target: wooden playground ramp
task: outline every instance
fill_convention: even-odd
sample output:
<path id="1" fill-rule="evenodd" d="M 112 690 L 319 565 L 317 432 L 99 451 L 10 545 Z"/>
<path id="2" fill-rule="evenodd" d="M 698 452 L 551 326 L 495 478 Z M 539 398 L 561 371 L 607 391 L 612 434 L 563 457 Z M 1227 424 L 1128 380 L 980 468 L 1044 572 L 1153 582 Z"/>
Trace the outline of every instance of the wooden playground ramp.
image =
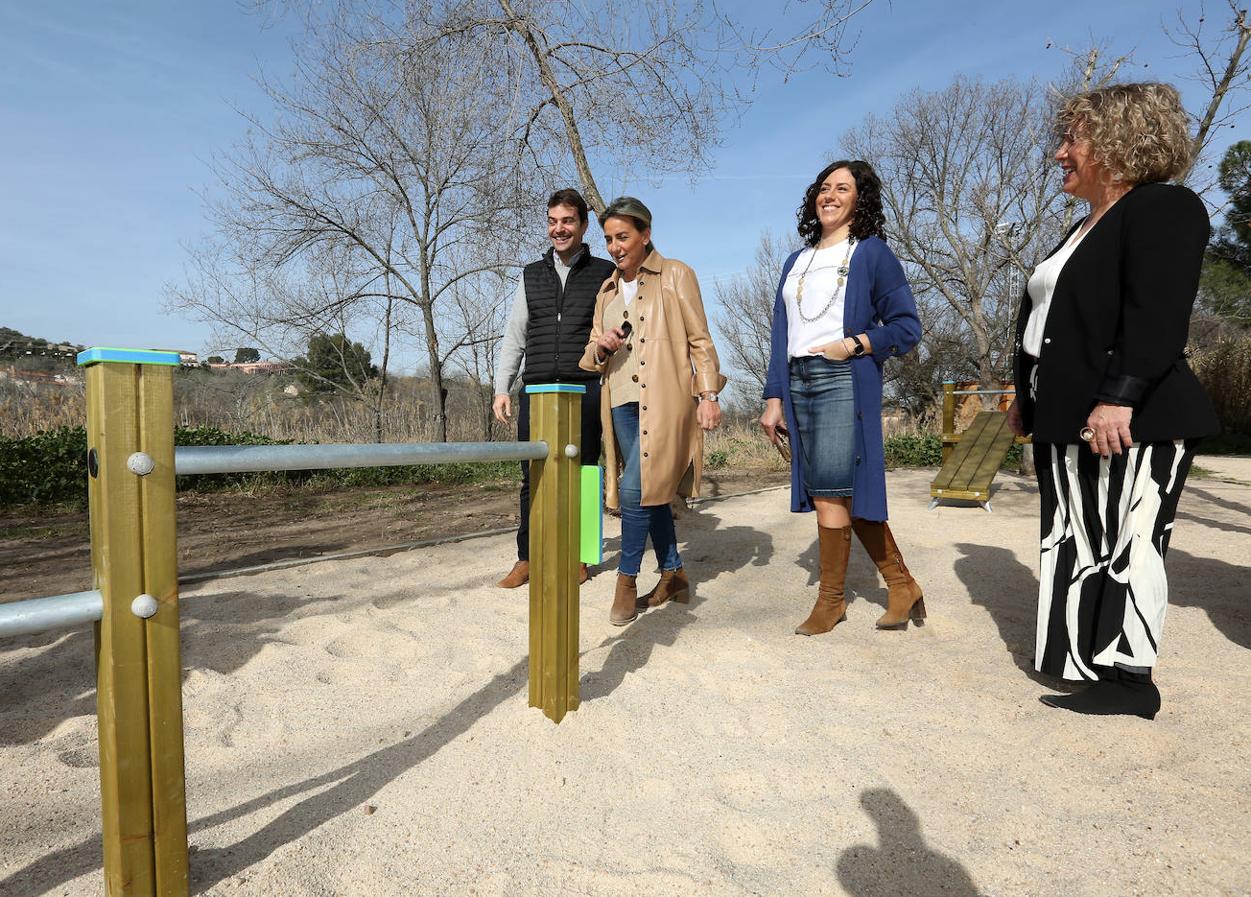
<path id="1" fill-rule="evenodd" d="M 991 511 L 991 485 L 1015 438 L 1008 426 L 1006 413 L 997 411 L 979 412 L 968 428 L 959 436 L 931 485 L 931 511 L 942 499 L 958 499 L 976 501 L 987 511 Z"/>

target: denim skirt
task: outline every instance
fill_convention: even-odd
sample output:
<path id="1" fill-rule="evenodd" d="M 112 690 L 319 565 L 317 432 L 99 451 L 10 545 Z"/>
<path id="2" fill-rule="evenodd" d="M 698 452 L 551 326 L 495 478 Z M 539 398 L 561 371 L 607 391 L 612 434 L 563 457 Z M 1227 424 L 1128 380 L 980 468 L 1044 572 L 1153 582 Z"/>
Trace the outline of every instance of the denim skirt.
<path id="1" fill-rule="evenodd" d="M 792 358 L 789 365 L 790 390 L 805 466 L 805 487 L 809 495 L 817 497 L 850 497 L 853 493 L 854 463 L 854 398 L 851 365 L 850 361 L 831 361 L 819 355 Z"/>

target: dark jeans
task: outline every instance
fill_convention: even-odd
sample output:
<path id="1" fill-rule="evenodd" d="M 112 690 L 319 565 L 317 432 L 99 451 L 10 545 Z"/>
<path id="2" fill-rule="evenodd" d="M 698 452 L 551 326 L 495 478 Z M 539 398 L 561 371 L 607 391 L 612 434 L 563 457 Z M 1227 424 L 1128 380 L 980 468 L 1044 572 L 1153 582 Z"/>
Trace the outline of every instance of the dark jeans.
<path id="1" fill-rule="evenodd" d="M 598 465 L 602 448 L 602 431 L 600 415 L 601 384 L 597 380 L 584 383 L 586 391 L 582 398 L 581 421 L 581 451 L 580 464 L 586 466 Z M 530 487 L 529 476 L 530 462 L 521 462 L 522 473 L 519 504 L 520 514 L 517 538 L 518 560 L 529 560 L 529 521 Z M 530 437 L 530 396 L 523 389 L 518 399 L 518 441 L 528 441 Z"/>
<path id="2" fill-rule="evenodd" d="M 669 504 L 654 506 L 641 506 L 641 464 L 639 454 L 639 403 L 628 403 L 612 408 L 613 431 L 622 454 L 623 472 L 619 490 L 622 525 L 621 552 L 619 563 L 619 573 L 632 576 L 639 574 L 647 538 L 650 533 L 657 561 L 662 571 L 676 570 L 683 565 L 678 551 L 672 510 Z"/>

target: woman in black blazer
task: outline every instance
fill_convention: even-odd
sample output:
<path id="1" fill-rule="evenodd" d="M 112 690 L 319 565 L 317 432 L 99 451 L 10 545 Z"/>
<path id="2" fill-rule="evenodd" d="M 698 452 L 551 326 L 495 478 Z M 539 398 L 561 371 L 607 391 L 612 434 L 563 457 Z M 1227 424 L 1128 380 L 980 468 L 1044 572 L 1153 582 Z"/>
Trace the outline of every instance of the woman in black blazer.
<path id="1" fill-rule="evenodd" d="M 1193 457 L 1196 440 L 1220 429 L 1210 402 L 1187 363 L 1184 350 L 1210 224 L 1204 205 L 1190 189 L 1165 183 L 1187 170 L 1193 147 L 1177 91 L 1167 84 L 1119 84 L 1074 96 L 1061 105 L 1057 126 L 1064 191 L 1088 202 L 1091 211 L 1032 273 L 1017 321 L 1016 356 L 1017 400 L 1009 411 L 1009 423 L 1018 435 L 1033 434 L 1042 512 L 1041 567 L 1035 665 L 1039 671 L 1067 679 L 1094 683 L 1082 693 L 1042 697 L 1051 706 L 1089 714 L 1130 714 L 1153 719 L 1161 700 L 1152 680 L 1167 602 L 1164 562 L 1176 506 Z"/>

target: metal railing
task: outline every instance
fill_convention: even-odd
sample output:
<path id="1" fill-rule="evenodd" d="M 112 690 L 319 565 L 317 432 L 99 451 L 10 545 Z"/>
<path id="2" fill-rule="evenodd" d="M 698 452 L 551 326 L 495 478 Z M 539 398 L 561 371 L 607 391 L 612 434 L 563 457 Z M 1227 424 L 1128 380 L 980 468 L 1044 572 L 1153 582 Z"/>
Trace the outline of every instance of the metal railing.
<path id="1" fill-rule="evenodd" d="M 578 579 L 581 467 L 578 463 L 582 385 L 530 386 L 532 442 L 484 443 L 174 447 L 172 370 L 178 366 L 177 353 L 93 348 L 79 355 L 79 364 L 86 367 L 88 492 L 94 590 L 0 604 L 0 637 L 19 636 L 95 622 L 105 893 L 130 897 L 185 897 L 189 892 L 176 539 L 175 475 L 494 461 L 532 462 L 529 703 L 557 723 L 578 705 Z"/>

